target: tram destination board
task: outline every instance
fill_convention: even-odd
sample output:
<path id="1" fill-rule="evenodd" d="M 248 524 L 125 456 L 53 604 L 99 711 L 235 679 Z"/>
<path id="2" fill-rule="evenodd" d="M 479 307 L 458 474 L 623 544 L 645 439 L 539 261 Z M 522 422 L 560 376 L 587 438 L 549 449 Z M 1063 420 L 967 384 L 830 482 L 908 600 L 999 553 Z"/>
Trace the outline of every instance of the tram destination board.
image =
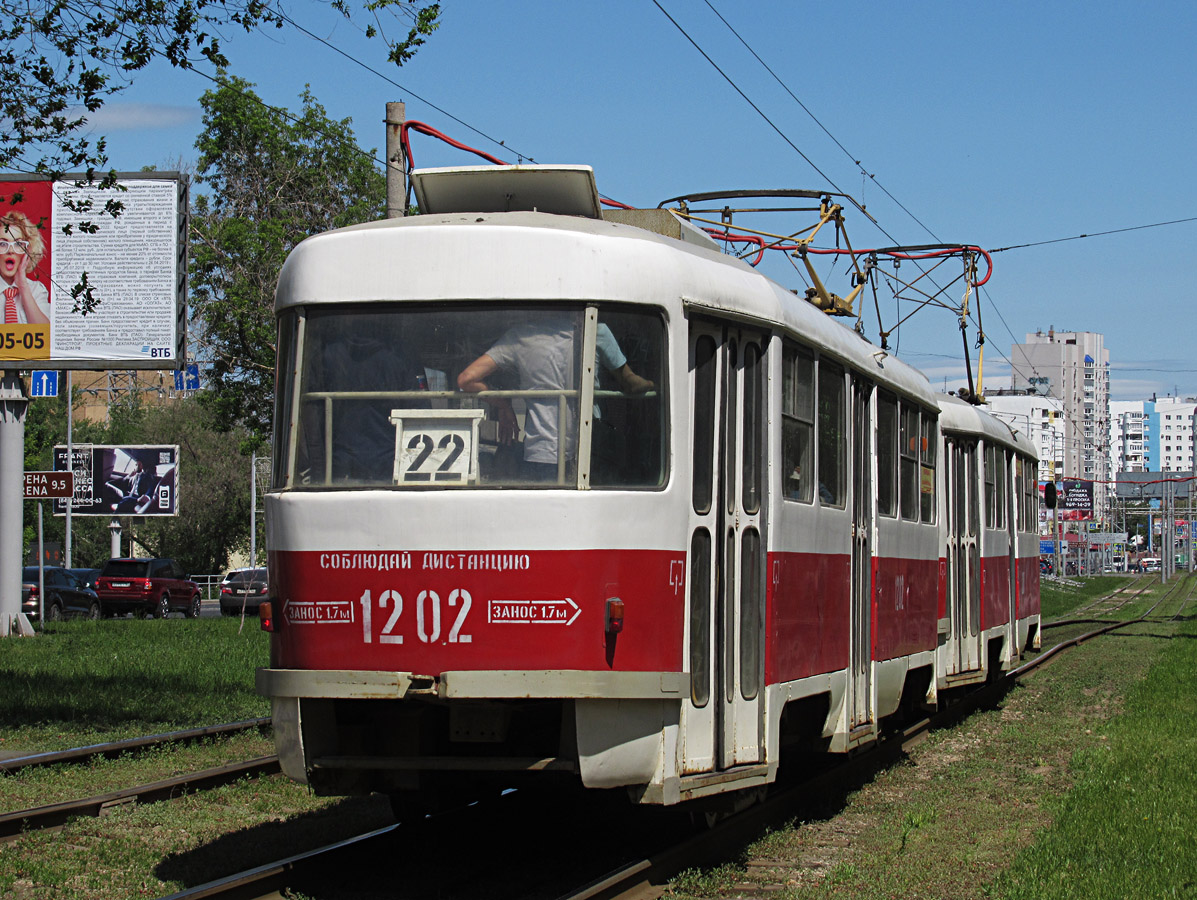
<path id="1" fill-rule="evenodd" d="M 72 472 L 50 471 L 33 471 L 24 473 L 24 499 L 41 499 L 64 498 L 70 497 L 73 492 L 74 477 Z"/>

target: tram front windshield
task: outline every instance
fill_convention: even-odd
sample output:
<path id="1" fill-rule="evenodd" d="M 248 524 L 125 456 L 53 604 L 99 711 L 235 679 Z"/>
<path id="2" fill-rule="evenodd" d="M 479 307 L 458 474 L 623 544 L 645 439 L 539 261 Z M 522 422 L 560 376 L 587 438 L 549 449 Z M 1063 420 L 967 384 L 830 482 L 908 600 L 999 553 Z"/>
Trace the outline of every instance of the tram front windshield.
<path id="1" fill-rule="evenodd" d="M 407 489 L 516 487 L 583 488 L 655 488 L 664 484 L 666 473 L 664 327 L 660 314 L 603 306 L 485 305 L 421 307 L 400 304 L 290 309 L 280 317 L 278 405 L 276 411 L 276 487 L 313 490 L 350 487 Z M 586 366 L 587 346 L 594 357 Z"/>

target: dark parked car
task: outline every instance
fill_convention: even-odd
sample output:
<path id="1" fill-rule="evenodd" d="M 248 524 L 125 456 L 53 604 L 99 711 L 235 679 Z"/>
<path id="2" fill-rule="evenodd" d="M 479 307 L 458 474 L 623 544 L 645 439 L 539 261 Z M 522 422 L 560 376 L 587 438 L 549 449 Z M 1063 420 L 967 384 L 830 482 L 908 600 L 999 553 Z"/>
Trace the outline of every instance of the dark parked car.
<path id="1" fill-rule="evenodd" d="M 97 594 L 71 571 L 61 567 L 45 567 L 42 574 L 45 590 L 43 607 L 46 621 L 60 620 L 68 616 L 85 616 L 92 619 L 100 619 L 102 606 Z M 22 612 L 33 621 L 39 616 L 39 575 L 37 566 L 28 566 L 22 570 Z"/>
<path id="2" fill-rule="evenodd" d="M 96 590 L 96 582 L 102 570 L 97 568 L 73 568 L 68 570 L 84 583 L 87 588 L 94 591 Z"/>
<path id="3" fill-rule="evenodd" d="M 145 617 L 163 618 L 171 611 L 179 611 L 192 618 L 200 615 L 201 597 L 198 585 L 190 580 L 176 561 L 169 558 L 115 558 L 108 561 L 97 580 L 97 591 L 105 614 L 121 615 L 129 612 Z"/>
<path id="4" fill-rule="evenodd" d="M 222 615 L 240 615 L 243 608 L 247 614 L 257 615 L 259 606 L 268 596 L 268 580 L 266 568 L 248 568 L 229 571 L 221 585 L 219 602 Z"/>

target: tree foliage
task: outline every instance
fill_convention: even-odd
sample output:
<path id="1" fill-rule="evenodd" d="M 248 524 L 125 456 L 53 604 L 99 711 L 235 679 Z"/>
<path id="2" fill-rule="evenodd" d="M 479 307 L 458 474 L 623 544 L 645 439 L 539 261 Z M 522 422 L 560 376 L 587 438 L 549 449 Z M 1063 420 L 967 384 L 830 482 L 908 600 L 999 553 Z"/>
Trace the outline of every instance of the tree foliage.
<path id="1" fill-rule="evenodd" d="M 285 28 L 291 21 L 283 4 L 255 0 L 112 0 L 106 3 L 69 4 L 53 0 L 0 0 L 0 123 L 0 171 L 38 172 L 56 177 L 66 172 L 85 172 L 91 177 L 108 166 L 104 137 L 92 135 L 87 118 L 128 85 L 136 74 L 158 57 L 179 68 L 229 67 L 219 36 L 232 27 L 250 31 L 263 27 Z M 423 5 L 405 0 L 331 0 L 330 5 L 352 22 L 361 17 L 365 34 L 385 41 L 389 61 L 401 66 L 438 26 L 439 4 Z M 388 14 L 402 28 L 411 23 L 405 38 L 390 38 L 380 26 Z"/>
<path id="2" fill-rule="evenodd" d="M 191 240 L 191 307 L 200 360 L 208 369 L 209 400 L 223 425 L 243 424 L 261 440 L 269 434 L 276 345 L 273 300 L 279 270 L 289 251 L 309 234 L 381 217 L 385 211 L 385 181 L 371 155 L 357 148 L 349 119 L 332 121 L 308 90 L 301 95 L 302 112 L 294 116 L 263 105 L 243 79 L 225 78 L 220 88 L 203 95 L 204 129 L 196 145 L 200 152 L 196 181 L 207 189 L 194 197 Z"/>

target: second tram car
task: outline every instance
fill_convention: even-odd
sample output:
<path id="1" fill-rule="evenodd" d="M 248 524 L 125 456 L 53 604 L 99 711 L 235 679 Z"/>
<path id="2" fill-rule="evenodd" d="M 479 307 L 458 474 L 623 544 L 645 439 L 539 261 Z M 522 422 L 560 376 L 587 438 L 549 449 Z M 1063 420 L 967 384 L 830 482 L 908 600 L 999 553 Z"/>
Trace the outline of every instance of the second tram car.
<path id="1" fill-rule="evenodd" d="M 768 785 L 791 747 L 844 751 L 871 741 L 900 708 L 935 705 L 942 692 L 1001 674 L 1039 635 L 1036 459 L 1030 441 L 976 407 L 932 392 L 926 378 L 719 248 L 707 235 L 666 210 L 601 212 L 592 174 L 586 167 L 527 166 L 414 172 L 421 215 L 332 231 L 305 240 L 286 261 L 277 290 L 279 353 L 273 480 L 266 502 L 271 597 L 262 622 L 272 633 L 270 666 L 258 672 L 258 689 L 272 699 L 276 743 L 285 773 L 325 795 L 378 791 L 402 798 L 564 779 L 591 788 L 624 788 L 641 803 L 669 804 Z"/>

